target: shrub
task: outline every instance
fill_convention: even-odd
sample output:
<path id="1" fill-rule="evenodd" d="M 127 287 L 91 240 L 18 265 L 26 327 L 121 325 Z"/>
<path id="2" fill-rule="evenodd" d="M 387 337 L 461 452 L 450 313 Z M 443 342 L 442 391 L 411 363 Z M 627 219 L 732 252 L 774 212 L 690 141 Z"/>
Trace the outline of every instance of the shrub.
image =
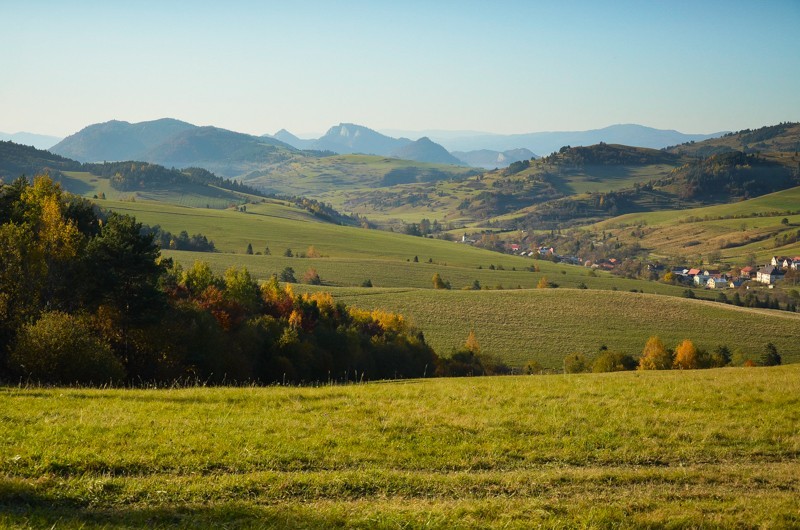
<path id="1" fill-rule="evenodd" d="M 586 358 L 582 353 L 575 353 L 567 355 L 564 359 L 564 373 L 581 373 L 589 371 L 590 364 Z"/>
<path id="2" fill-rule="evenodd" d="M 613 352 L 605 350 L 597 357 L 592 365 L 592 371 L 596 373 L 633 370 L 637 367 L 637 362 L 632 356 L 617 352 Z"/>
<path id="3" fill-rule="evenodd" d="M 38 321 L 22 327 L 9 359 L 12 368 L 24 376 L 41 382 L 66 384 L 77 383 L 100 383 L 125 378 L 125 372 L 121 363 L 114 355 L 110 345 L 94 333 L 89 317 L 75 316 L 60 312 L 49 312 L 42 315 Z"/>
<path id="4" fill-rule="evenodd" d="M 310 285 L 321 285 L 322 282 L 320 277 L 315 268 L 309 268 L 305 273 L 303 277 L 303 282 Z"/>

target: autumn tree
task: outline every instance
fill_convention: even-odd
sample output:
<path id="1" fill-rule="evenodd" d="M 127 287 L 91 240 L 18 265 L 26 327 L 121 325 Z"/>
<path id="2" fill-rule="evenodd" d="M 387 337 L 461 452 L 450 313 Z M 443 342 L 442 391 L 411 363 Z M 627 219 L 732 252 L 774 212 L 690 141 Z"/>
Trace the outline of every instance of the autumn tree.
<path id="1" fill-rule="evenodd" d="M 433 275 L 432 280 L 434 289 L 451 289 L 450 283 L 442 279 L 438 272 Z"/>
<path id="2" fill-rule="evenodd" d="M 310 285 L 321 285 L 322 281 L 316 269 L 314 268 L 310 268 L 303 274 L 303 282 Z"/>
<path id="3" fill-rule="evenodd" d="M 646 343 L 639 361 L 638 370 L 667 370 L 671 368 L 673 363 L 672 354 L 665 346 L 659 337 L 655 336 L 651 336 Z"/>
<path id="4" fill-rule="evenodd" d="M 478 342 L 474 329 L 471 328 L 465 343 L 464 345 L 464 349 L 469 351 L 475 354 L 480 354 L 481 348 Z"/>
<path id="5" fill-rule="evenodd" d="M 537 285 L 537 289 L 545 289 L 549 287 L 549 283 L 547 278 L 546 276 L 542 276 L 538 282 Z"/>
<path id="6" fill-rule="evenodd" d="M 673 363 L 673 368 L 680 369 L 695 369 L 699 368 L 699 357 L 697 349 L 691 340 L 685 339 L 675 348 L 675 357 Z"/>

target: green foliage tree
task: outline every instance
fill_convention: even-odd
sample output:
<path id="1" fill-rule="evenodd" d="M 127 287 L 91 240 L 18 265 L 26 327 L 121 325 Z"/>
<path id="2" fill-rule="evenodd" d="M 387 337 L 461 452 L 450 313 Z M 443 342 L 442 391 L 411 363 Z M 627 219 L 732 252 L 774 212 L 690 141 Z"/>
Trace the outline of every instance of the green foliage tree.
<path id="1" fill-rule="evenodd" d="M 77 383 L 90 384 L 98 384 L 122 380 L 125 374 L 122 364 L 115 356 L 109 344 L 96 334 L 88 317 L 81 317 L 59 312 L 46 312 L 35 322 L 22 326 L 9 359 L 12 369 L 24 377 L 41 382 L 67 384 Z"/>
<path id="2" fill-rule="evenodd" d="M 288 283 L 297 283 L 294 269 L 291 267 L 285 267 L 281 272 L 279 276 L 280 281 Z"/>
<path id="3" fill-rule="evenodd" d="M 589 371 L 591 364 L 583 353 L 573 353 L 566 356 L 563 361 L 564 371 L 566 373 L 583 373 Z"/>
<path id="4" fill-rule="evenodd" d="M 251 255 L 253 255 L 253 248 L 251 243 L 248 243 L 246 250 L 246 254 Z"/>
<path id="5" fill-rule="evenodd" d="M 719 345 L 713 350 L 709 356 L 708 361 L 709 367 L 721 367 L 728 366 L 731 362 L 732 358 L 731 353 L 728 347 L 724 345 Z"/>
<path id="6" fill-rule="evenodd" d="M 763 366 L 776 366 L 782 364 L 782 359 L 780 355 L 777 350 L 776 346 L 770 341 L 765 347 L 765 349 L 760 358 L 760 364 Z"/>
<path id="7" fill-rule="evenodd" d="M 596 373 L 634 370 L 637 366 L 637 362 L 632 356 L 618 352 L 614 352 L 607 350 L 603 350 L 598 356 L 591 365 L 592 372 Z"/>

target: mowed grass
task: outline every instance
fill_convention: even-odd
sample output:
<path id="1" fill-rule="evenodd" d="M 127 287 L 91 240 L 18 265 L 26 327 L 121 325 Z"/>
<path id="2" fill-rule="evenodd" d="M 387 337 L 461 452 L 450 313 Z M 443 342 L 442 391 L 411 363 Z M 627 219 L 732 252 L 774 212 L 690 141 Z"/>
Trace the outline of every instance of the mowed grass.
<path id="1" fill-rule="evenodd" d="M 800 526 L 798 507 L 800 436 L 800 365 L 771 368 L 665 372 L 425 380 L 311 388 L 203 388 L 152 390 L 112 390 L 9 388 L 0 389 L 0 526 L 30 528 L 526 528 L 661 528 L 787 528 Z"/>
<path id="2" fill-rule="evenodd" d="M 544 289 L 496 291 L 442 291 L 399 289 L 329 289 L 337 300 L 366 309 L 381 309 L 401 313 L 422 329 L 428 342 L 440 354 L 446 355 L 463 344 L 472 328 L 483 352 L 495 355 L 518 369 L 529 361 L 537 361 L 546 368 L 561 369 L 565 355 L 581 352 L 591 359 L 602 346 L 639 357 L 649 336 L 657 335 L 670 347 L 675 347 L 684 339 L 691 339 L 698 347 L 710 350 L 722 344 L 757 361 L 768 342 L 773 342 L 786 363 L 800 361 L 800 314 L 769 310 L 745 309 L 719 303 L 638 293 L 567 289 Z"/>

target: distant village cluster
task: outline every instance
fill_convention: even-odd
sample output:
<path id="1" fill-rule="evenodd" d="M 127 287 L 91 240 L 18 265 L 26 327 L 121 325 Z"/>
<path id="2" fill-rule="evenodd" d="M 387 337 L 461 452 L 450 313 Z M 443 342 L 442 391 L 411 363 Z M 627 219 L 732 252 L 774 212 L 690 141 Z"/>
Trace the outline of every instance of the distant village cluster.
<path id="1" fill-rule="evenodd" d="M 747 282 L 752 281 L 771 286 L 783 278 L 788 270 L 800 270 L 800 256 L 796 257 L 773 256 L 769 264 L 759 267 L 747 266 L 740 269 L 738 276 L 730 273 L 722 273 L 718 270 L 680 267 L 673 267 L 671 271 L 674 277 L 699 287 L 705 287 L 711 289 L 738 288 Z"/>
<path id="2" fill-rule="evenodd" d="M 762 266 L 746 266 L 738 270 L 738 275 L 734 272 L 721 272 L 720 270 L 695 267 L 676 266 L 667 271 L 665 266 L 657 264 L 648 264 L 648 270 L 661 274 L 671 272 L 672 278 L 676 281 L 697 287 L 712 289 L 736 289 L 751 281 L 757 282 L 771 287 L 781 280 L 788 271 L 800 271 L 800 256 L 791 257 L 785 256 L 773 256 L 770 262 Z M 524 257 L 532 257 L 548 259 L 558 262 L 584 266 L 589 268 L 613 271 L 619 264 L 619 260 L 612 258 L 584 261 L 580 257 L 559 255 L 552 246 L 543 246 L 533 249 L 523 249 L 521 244 L 507 244 L 507 252 Z M 462 243 L 471 244 L 476 243 L 465 235 L 461 238 Z"/>

